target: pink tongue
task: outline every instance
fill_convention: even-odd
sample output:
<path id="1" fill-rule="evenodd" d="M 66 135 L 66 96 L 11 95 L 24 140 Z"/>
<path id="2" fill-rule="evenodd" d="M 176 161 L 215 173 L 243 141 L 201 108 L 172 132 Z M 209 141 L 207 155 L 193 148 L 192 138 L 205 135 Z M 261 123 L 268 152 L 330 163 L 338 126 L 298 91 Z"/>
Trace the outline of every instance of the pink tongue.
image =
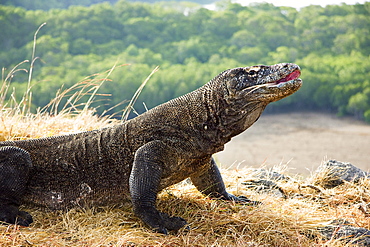
<path id="1" fill-rule="evenodd" d="M 299 77 L 301 73 L 299 70 L 296 70 L 294 71 L 284 78 L 280 79 L 281 80 L 276 81 L 276 85 L 277 84 L 285 82 L 292 80 L 293 80 Z"/>

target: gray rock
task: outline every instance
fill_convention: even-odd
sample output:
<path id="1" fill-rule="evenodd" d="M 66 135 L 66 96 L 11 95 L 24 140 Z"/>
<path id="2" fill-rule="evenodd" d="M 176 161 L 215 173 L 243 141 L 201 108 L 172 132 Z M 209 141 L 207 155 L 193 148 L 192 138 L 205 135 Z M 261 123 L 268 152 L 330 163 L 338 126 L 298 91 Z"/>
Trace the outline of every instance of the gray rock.
<path id="1" fill-rule="evenodd" d="M 370 174 L 366 172 L 355 166 L 349 163 L 333 160 L 329 160 L 328 162 L 319 166 L 314 175 L 315 180 L 314 181 L 314 185 L 320 185 L 325 188 L 333 188 L 346 182 L 357 182 L 363 178 L 370 178 Z"/>
<path id="2" fill-rule="evenodd" d="M 327 226 L 318 228 L 319 231 L 325 239 L 329 240 L 330 239 L 337 239 L 341 238 L 343 242 L 351 244 L 353 244 L 361 246 L 370 246 L 370 230 L 366 229 L 367 228 L 356 227 L 349 225 L 349 222 L 344 220 L 334 220 Z"/>

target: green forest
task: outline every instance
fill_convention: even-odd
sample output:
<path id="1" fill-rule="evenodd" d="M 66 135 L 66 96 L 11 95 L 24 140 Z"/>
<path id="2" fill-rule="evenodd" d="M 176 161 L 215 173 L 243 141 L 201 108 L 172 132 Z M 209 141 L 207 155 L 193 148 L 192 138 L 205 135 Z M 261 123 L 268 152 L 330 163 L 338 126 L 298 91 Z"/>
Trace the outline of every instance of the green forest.
<path id="1" fill-rule="evenodd" d="M 61 87 L 67 88 L 89 76 L 94 77 L 116 65 L 131 64 L 126 66 L 117 66 L 98 92 L 104 96 L 96 96 L 95 105 L 101 113 L 122 102 L 130 99 L 141 84 L 157 65 L 161 69 L 153 75 L 142 92 L 135 106 L 136 111 L 140 113 L 170 99 L 196 89 L 224 70 L 235 67 L 292 62 L 301 66 L 304 85 L 297 93 L 281 101 L 271 104 L 266 111 L 273 112 L 292 110 L 315 110 L 335 113 L 341 116 L 348 115 L 370 122 L 370 3 L 351 5 L 329 5 L 325 7 L 313 5 L 298 10 L 288 7 L 279 7 L 266 3 L 245 6 L 227 1 L 217 2 L 217 10 L 208 10 L 198 3 L 184 2 L 131 2 L 124 0 L 106 2 L 86 1 L 85 6 L 58 6 L 56 1 L 38 1 L 30 2 L 55 4 L 44 8 L 10 6 L 20 1 L 0 1 L 0 66 L 3 70 L 3 83 L 9 72 L 13 73 L 8 98 L 14 87 L 15 93 L 12 97 L 20 97 L 27 87 L 29 75 L 32 67 L 32 98 L 33 110 L 46 105 Z M 33 60 L 34 39 L 36 40 L 35 59 Z M 36 30 L 45 23 L 35 37 Z M 12 69 L 16 66 L 16 74 Z"/>

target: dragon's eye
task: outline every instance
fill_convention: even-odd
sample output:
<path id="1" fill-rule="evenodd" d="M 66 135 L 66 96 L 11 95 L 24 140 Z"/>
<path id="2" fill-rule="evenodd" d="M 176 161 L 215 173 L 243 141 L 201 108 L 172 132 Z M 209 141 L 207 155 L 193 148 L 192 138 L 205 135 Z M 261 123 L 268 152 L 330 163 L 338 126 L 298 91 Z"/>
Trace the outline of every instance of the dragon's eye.
<path id="1" fill-rule="evenodd" d="M 248 70 L 248 75 L 251 76 L 253 76 L 257 74 L 258 73 L 254 70 L 250 70 L 249 72 Z"/>

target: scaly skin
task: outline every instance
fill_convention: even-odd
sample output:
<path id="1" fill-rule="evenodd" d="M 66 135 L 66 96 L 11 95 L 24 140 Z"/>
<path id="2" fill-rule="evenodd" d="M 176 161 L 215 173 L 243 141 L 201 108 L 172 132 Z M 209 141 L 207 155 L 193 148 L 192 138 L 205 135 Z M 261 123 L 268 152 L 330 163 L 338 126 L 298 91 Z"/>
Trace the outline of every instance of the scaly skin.
<path id="1" fill-rule="evenodd" d="M 156 210 L 155 203 L 158 192 L 189 177 L 198 190 L 210 197 L 247 203 L 254 203 L 244 197 L 237 197 L 226 192 L 220 173 L 211 155 L 222 150 L 225 143 L 248 128 L 256 121 L 269 103 L 283 98 L 296 92 L 301 86 L 299 67 L 293 64 L 279 64 L 271 66 L 256 66 L 226 70 L 197 90 L 158 106 L 133 119 L 113 127 L 70 135 L 30 140 L 0 142 L 0 221 L 27 226 L 32 222 L 32 218 L 28 213 L 17 210 L 20 204 L 30 204 L 42 206 L 52 209 L 70 208 L 76 206 L 118 204 L 126 199 L 131 199 L 135 214 L 151 228 L 158 232 L 165 233 L 169 230 L 177 230 L 186 225 L 186 221 L 179 217 L 171 217 Z"/>

